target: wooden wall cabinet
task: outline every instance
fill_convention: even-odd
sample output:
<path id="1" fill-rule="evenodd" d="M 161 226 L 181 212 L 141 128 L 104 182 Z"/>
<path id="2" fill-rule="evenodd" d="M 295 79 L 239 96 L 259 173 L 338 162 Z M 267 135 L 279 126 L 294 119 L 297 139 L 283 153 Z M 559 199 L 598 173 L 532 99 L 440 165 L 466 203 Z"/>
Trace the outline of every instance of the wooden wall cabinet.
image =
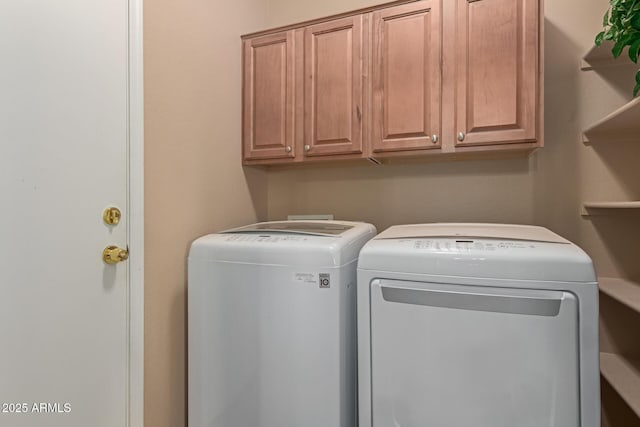
<path id="1" fill-rule="evenodd" d="M 363 153 L 362 129 L 363 125 L 362 116 L 364 87 L 362 54 L 363 46 L 363 15 L 357 15 L 306 27 L 304 34 L 304 67 L 305 73 L 304 96 L 304 156 L 313 156 L 340 154 Z"/>
<path id="2" fill-rule="evenodd" d="M 441 100 L 441 21 L 439 0 L 428 0 L 383 9 L 373 12 L 372 102 L 372 149 L 373 153 L 440 148 Z"/>
<path id="3" fill-rule="evenodd" d="M 457 10 L 455 39 L 456 65 L 456 98 L 454 104 L 457 145 L 484 145 L 536 141 L 537 134 L 538 80 L 538 27 L 539 23 L 538 0 L 457 0 L 458 6 Z"/>
<path id="4" fill-rule="evenodd" d="M 245 164 L 275 164 L 358 158 L 373 159 L 444 154 L 455 157 L 460 154 L 520 150 L 529 151 L 542 146 L 542 69 L 541 0 L 404 0 L 279 29 L 243 36 L 244 62 L 243 93 L 243 159 Z"/>
<path id="5" fill-rule="evenodd" d="M 296 154 L 294 139 L 295 126 L 294 97 L 294 68 L 295 54 L 293 37 L 294 31 L 286 31 L 244 41 L 243 46 L 244 73 L 243 78 L 243 148 L 245 160 L 281 159 L 294 159 Z"/>

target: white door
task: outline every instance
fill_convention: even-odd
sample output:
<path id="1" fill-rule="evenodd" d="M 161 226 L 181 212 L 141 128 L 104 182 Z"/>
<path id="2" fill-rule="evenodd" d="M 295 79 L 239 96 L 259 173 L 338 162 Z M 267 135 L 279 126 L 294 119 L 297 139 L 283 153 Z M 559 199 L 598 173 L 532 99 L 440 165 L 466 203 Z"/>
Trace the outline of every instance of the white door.
<path id="1" fill-rule="evenodd" d="M 0 426 L 108 427 L 126 426 L 128 414 L 128 262 L 106 266 L 100 256 L 107 245 L 127 246 L 128 210 L 127 202 L 128 76 L 128 0 L 21 0 L 1 2 L 0 12 L 0 280 Z M 121 208 L 123 216 L 119 225 L 107 226 L 101 214 L 108 205 Z"/>
<path id="2" fill-rule="evenodd" d="M 413 427 L 434 426 L 477 427 L 578 427 L 580 422 L 578 365 L 578 303 L 575 296 L 567 292 L 556 291 L 453 285 L 392 280 L 374 280 L 371 285 L 371 340 L 373 425 Z"/>

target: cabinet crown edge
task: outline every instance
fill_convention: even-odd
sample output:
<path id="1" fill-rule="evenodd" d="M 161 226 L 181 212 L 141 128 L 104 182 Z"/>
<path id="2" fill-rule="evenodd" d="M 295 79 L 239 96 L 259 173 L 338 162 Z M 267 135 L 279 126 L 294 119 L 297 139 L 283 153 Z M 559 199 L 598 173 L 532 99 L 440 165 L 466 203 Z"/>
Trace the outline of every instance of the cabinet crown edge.
<path id="1" fill-rule="evenodd" d="M 323 17 L 286 25 L 267 29 L 241 35 L 241 39 L 245 40 L 249 39 L 301 28 L 311 25 L 319 24 L 337 19 L 344 18 L 360 14 L 363 14 L 394 6 L 418 2 L 423 0 L 398 0 L 390 2 L 382 3 L 375 5 Z"/>

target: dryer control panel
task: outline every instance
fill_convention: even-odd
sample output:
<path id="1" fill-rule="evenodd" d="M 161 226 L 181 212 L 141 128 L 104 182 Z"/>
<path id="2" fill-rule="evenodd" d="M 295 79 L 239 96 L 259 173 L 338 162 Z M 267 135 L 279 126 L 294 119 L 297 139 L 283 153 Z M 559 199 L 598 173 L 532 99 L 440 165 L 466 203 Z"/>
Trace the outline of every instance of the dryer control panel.
<path id="1" fill-rule="evenodd" d="M 406 239 L 415 249 L 451 252 L 493 251 L 500 250 L 529 249 L 536 249 L 538 242 L 517 241 L 507 240 L 479 239 L 468 240 L 450 239 Z"/>

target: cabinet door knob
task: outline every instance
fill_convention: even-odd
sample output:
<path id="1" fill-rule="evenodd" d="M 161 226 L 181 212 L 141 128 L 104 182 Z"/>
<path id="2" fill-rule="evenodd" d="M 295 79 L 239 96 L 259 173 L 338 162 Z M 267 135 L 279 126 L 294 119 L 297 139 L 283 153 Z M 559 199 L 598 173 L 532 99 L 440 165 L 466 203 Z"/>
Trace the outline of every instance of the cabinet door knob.
<path id="1" fill-rule="evenodd" d="M 304 148 L 304 149 L 306 152 L 310 151 L 310 147 L 309 145 L 305 145 Z"/>
<path id="2" fill-rule="evenodd" d="M 290 146 L 286 146 L 285 150 L 288 154 L 289 153 L 292 151 L 292 147 Z"/>
<path id="3" fill-rule="evenodd" d="M 462 142 L 465 138 L 465 133 L 463 132 L 459 132 L 457 137 L 458 141 Z"/>
<path id="4" fill-rule="evenodd" d="M 439 138 L 438 139 L 438 135 L 434 134 L 431 137 L 432 144 L 433 142 L 434 144 L 438 142 Z"/>

